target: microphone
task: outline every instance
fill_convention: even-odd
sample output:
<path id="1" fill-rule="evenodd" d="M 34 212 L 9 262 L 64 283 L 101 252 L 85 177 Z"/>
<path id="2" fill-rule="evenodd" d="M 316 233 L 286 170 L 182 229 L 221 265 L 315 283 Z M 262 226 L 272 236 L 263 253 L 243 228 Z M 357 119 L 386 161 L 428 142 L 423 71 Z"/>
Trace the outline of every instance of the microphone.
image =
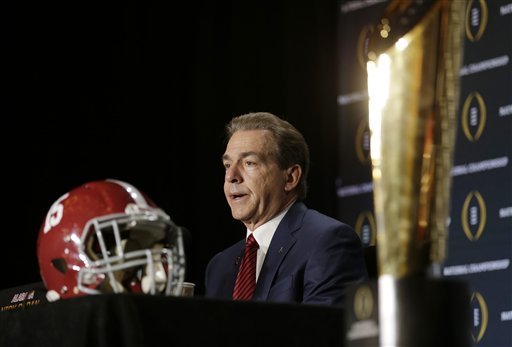
<path id="1" fill-rule="evenodd" d="M 240 256 L 237 256 L 235 260 L 235 264 L 238 265 L 239 265 L 241 258 Z"/>

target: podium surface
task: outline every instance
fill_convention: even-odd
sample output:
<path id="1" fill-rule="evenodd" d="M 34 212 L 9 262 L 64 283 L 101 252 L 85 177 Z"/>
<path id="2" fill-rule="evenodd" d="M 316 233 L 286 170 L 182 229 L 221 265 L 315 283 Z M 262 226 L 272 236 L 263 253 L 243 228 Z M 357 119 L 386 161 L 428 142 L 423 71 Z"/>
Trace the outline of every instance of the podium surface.
<path id="1" fill-rule="evenodd" d="M 200 297 L 185 298 L 129 294 L 108 294 L 87 296 L 47 303 L 25 308 L 0 312 L 0 346 L 70 346 L 74 347 L 89 346 L 122 346 L 133 347 L 162 345 L 169 346 L 255 346 L 274 345 L 299 346 L 343 346 L 344 340 L 343 309 L 334 307 L 258 302 L 239 302 L 208 299 Z"/>

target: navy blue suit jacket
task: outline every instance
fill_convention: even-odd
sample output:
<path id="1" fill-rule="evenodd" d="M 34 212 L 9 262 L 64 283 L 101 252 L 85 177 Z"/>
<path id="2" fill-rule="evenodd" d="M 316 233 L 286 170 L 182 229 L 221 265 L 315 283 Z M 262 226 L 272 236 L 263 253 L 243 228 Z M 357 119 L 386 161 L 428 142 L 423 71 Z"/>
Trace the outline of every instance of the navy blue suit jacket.
<path id="1" fill-rule="evenodd" d="M 343 305 L 345 288 L 351 284 L 368 278 L 359 237 L 348 225 L 308 208 L 301 202 L 296 202 L 282 219 L 272 239 L 259 275 L 253 301 L 292 302 L 312 304 Z M 209 263 L 206 270 L 206 297 L 231 299 L 245 244 L 244 239 L 214 256 Z"/>

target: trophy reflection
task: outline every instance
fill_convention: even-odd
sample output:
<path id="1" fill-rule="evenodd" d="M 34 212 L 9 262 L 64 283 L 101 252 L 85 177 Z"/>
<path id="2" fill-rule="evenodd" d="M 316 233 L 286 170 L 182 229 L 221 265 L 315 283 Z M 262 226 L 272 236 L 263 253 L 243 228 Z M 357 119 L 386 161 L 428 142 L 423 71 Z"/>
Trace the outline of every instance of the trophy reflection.
<path id="1" fill-rule="evenodd" d="M 440 276 L 440 268 L 446 254 L 447 222 L 449 215 L 452 158 L 454 150 L 459 81 L 459 71 L 462 55 L 462 26 L 465 1 L 430 0 L 416 1 L 395 0 L 390 2 L 383 17 L 368 42 L 368 63 L 369 122 L 371 134 L 370 156 L 371 154 L 377 238 L 380 345 L 385 346 L 412 346 L 421 343 L 429 345 L 441 341 L 450 345 L 471 345 L 464 330 L 468 319 L 463 298 L 467 296 L 464 285 L 433 279 Z M 449 328 L 461 331 L 447 333 L 435 324 L 442 324 L 449 315 L 454 304 L 461 309 L 457 322 L 447 322 Z M 445 306 L 437 311 L 431 305 Z"/>

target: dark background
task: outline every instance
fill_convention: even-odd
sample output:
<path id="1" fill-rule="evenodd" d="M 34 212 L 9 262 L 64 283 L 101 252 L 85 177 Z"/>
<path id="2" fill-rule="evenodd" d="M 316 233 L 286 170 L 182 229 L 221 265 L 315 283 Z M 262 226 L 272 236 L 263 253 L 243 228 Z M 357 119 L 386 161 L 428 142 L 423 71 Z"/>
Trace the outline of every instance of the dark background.
<path id="1" fill-rule="evenodd" d="M 159 4 L 140 1 L 38 2 L 21 4 L 15 16 L 15 26 L 7 32 L 13 36 L 13 49 L 6 49 L 13 80 L 7 82 L 6 100 L 9 112 L 2 117 L 3 219 L 4 225 L 1 255 L 4 273 L 0 289 L 40 281 L 36 253 L 36 242 L 39 228 L 50 205 L 65 192 L 88 181 L 106 178 L 115 178 L 130 182 L 145 192 L 179 224 L 190 230 L 191 238 L 188 243 L 188 280 L 197 283 L 196 293 L 203 293 L 205 265 L 214 254 L 243 237 L 245 229 L 241 223 L 233 220 L 222 192 L 223 172 L 220 159 L 224 149 L 224 125 L 233 116 L 254 111 L 268 111 L 287 119 L 301 131 L 310 145 L 312 160 L 308 206 L 332 216 L 337 212 L 335 191 L 337 110 L 336 23 L 338 8 L 335 0 L 202 1 L 171 2 Z"/>

